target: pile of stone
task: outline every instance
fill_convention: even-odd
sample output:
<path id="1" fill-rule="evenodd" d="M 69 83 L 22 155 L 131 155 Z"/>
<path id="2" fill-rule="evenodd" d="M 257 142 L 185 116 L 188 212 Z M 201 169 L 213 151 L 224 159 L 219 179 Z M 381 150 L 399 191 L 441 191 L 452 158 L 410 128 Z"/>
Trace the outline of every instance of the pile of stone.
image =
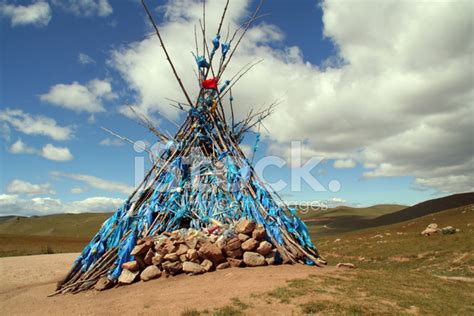
<path id="1" fill-rule="evenodd" d="M 234 226 L 226 225 L 214 226 L 204 230 L 182 229 L 138 240 L 136 245 L 131 253 L 135 259 L 122 265 L 123 270 L 118 280 L 118 284 L 130 284 L 138 280 L 147 281 L 155 278 L 172 276 L 182 273 L 193 275 L 234 267 L 253 267 L 277 264 L 280 260 L 277 251 L 268 240 L 264 227 L 256 224 L 246 219 L 242 219 Z M 96 285 L 96 289 L 103 290 L 113 285 L 104 277 Z"/>

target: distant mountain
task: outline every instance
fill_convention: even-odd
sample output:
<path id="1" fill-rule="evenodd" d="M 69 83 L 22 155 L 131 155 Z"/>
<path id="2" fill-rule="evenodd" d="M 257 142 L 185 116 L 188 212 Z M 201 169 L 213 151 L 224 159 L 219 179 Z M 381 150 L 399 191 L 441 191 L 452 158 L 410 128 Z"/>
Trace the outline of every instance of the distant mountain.
<path id="1" fill-rule="evenodd" d="M 474 192 L 470 192 L 466 193 L 456 194 L 423 202 L 396 212 L 380 216 L 369 221 L 369 226 L 371 227 L 391 224 L 405 221 L 435 213 L 449 209 L 455 208 L 467 205 L 474 204 Z"/>

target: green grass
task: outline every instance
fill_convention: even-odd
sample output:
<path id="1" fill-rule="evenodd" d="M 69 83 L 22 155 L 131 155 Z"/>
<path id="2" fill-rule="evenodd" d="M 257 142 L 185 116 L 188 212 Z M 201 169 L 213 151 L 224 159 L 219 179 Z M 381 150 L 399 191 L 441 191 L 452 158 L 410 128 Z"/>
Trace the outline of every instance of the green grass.
<path id="1" fill-rule="evenodd" d="M 353 262 L 358 268 L 343 274 L 327 275 L 313 275 L 306 279 L 299 279 L 288 282 L 286 286 L 271 291 L 266 294 L 278 303 L 292 304 L 306 314 L 343 314 L 348 315 L 371 314 L 396 314 L 417 313 L 435 315 L 456 314 L 465 315 L 474 313 L 474 260 L 472 249 L 474 242 L 474 208 L 470 205 L 433 214 L 398 224 L 362 230 L 329 237 L 318 238 L 314 235 L 314 240 L 331 265 L 341 262 Z M 450 226 L 461 229 L 461 232 L 451 235 L 420 236 L 420 232 L 433 221 L 441 227 Z M 460 281 L 449 277 L 462 278 Z"/>
<path id="2" fill-rule="evenodd" d="M 31 236 L 51 236 L 79 238 L 91 238 L 99 229 L 104 221 L 112 215 L 111 213 L 85 213 L 83 214 L 61 214 L 36 217 L 12 217 L 0 221 L 0 234 L 26 235 Z"/>

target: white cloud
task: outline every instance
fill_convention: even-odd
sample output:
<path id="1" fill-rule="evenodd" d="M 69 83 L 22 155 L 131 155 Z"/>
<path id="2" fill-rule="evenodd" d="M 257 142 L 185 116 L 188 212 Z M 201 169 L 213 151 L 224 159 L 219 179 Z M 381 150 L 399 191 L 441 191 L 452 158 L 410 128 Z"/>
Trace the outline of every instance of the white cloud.
<path id="1" fill-rule="evenodd" d="M 69 12 L 78 16 L 83 16 L 87 17 L 94 16 L 106 17 L 113 13 L 113 9 L 107 0 L 52 0 L 53 4 L 57 5 L 67 12 Z"/>
<path id="2" fill-rule="evenodd" d="M 79 194 L 84 192 L 87 191 L 87 188 L 79 187 L 74 187 L 70 189 L 71 193 L 75 194 Z"/>
<path id="3" fill-rule="evenodd" d="M 122 193 L 126 195 L 130 194 L 134 188 L 125 184 L 113 181 L 102 179 L 91 175 L 79 174 L 75 174 L 59 172 L 56 171 L 51 173 L 52 176 L 57 177 L 63 177 L 68 178 L 85 183 L 86 184 L 91 187 L 107 191 L 116 192 Z"/>
<path id="4" fill-rule="evenodd" d="M 0 111 L 0 120 L 8 124 L 17 130 L 28 135 L 40 135 L 47 136 L 55 140 L 61 141 L 70 139 L 73 134 L 73 128 L 70 126 L 59 126 L 54 119 L 41 115 L 31 115 L 20 110 L 10 109 L 9 108 Z"/>
<path id="5" fill-rule="evenodd" d="M 62 162 L 65 161 L 69 161 L 73 159 L 73 156 L 70 151 L 67 147 L 57 147 L 51 144 L 47 144 L 42 148 L 41 152 L 41 156 L 49 160 L 58 161 Z"/>
<path id="6" fill-rule="evenodd" d="M 107 138 L 101 140 L 99 144 L 105 146 L 121 146 L 125 144 L 124 141 L 121 140 L 117 138 L 111 138 L 107 137 Z"/>
<path id="7" fill-rule="evenodd" d="M 474 182 L 472 132 L 474 85 L 472 79 L 472 4 L 468 1 L 444 2 L 413 2 L 385 1 L 374 5 L 369 1 L 350 5 L 336 1 L 325 1 L 322 5 L 325 36 L 333 42 L 339 52 L 320 68 L 305 61 L 298 47 L 284 47 L 281 41 L 285 35 L 273 25 L 260 24 L 249 30 L 248 38 L 243 41 L 222 79 L 228 79 L 247 63 L 263 57 L 264 62 L 258 65 L 233 88 L 235 110 L 240 117 L 252 106 L 282 99 L 274 114 L 265 121 L 274 150 L 284 151 L 292 140 L 305 140 L 304 154 L 342 160 L 355 159 L 365 166 L 375 167 L 365 176 L 414 176 L 418 182 L 446 192 L 468 191 Z M 136 102 L 143 113 L 154 114 L 157 110 L 176 119 L 178 112 L 167 104 L 165 97 L 184 100 L 167 62 L 163 62 L 163 53 L 156 38 L 147 38 L 113 51 L 111 62 L 136 94 Z M 165 18 L 159 28 L 178 72 L 192 97 L 196 96 L 198 88 L 193 71 L 194 61 L 188 52 L 194 49 L 194 27 L 201 15 L 199 0 L 168 1 L 162 8 Z M 212 37 L 217 26 L 223 5 L 221 1 L 209 0 L 206 7 L 208 37 Z M 234 29 L 245 16 L 248 1 L 233 2 L 228 18 L 224 23 Z"/>
<path id="8" fill-rule="evenodd" d="M 17 140 L 17 141 L 10 146 L 9 151 L 10 153 L 17 154 L 33 154 L 37 153 L 37 150 L 35 148 L 31 147 L 26 144 L 20 139 Z"/>
<path id="9" fill-rule="evenodd" d="M 348 169 L 353 168 L 356 166 L 356 162 L 352 159 L 337 159 L 339 160 L 335 160 L 333 164 L 333 167 L 337 169 Z"/>
<path id="10" fill-rule="evenodd" d="M 35 148 L 30 146 L 25 143 L 20 139 L 19 139 L 9 147 L 9 152 L 13 154 L 32 154 L 40 156 L 49 160 L 61 162 L 68 161 L 72 160 L 74 158 L 70 151 L 68 147 L 57 147 L 51 144 L 47 144 L 40 149 Z"/>
<path id="11" fill-rule="evenodd" d="M 57 193 L 51 189 L 51 185 L 49 183 L 39 184 L 35 184 L 17 179 L 13 179 L 7 187 L 6 192 L 10 194 L 19 194 L 36 195 L 53 194 Z"/>
<path id="12" fill-rule="evenodd" d="M 82 85 L 77 82 L 73 82 L 72 84 L 57 84 L 51 87 L 48 93 L 40 96 L 40 99 L 45 102 L 61 107 L 78 112 L 86 112 L 91 113 L 104 112 L 105 110 L 103 103 L 104 100 L 110 100 L 115 98 L 116 96 L 112 91 L 111 83 L 106 80 L 101 80 L 95 79 L 90 81 L 86 85 Z"/>
<path id="13" fill-rule="evenodd" d="M 10 18 L 12 27 L 26 25 L 33 25 L 43 27 L 49 24 L 52 17 L 51 9 L 48 3 L 44 1 L 39 1 L 26 6 L 10 4 L 0 3 L 0 12 L 1 14 Z"/>
<path id="14" fill-rule="evenodd" d="M 18 195 L 0 194 L 0 216 L 11 215 L 21 215 L 25 216 L 42 215 L 65 213 L 85 213 L 114 212 L 124 201 L 118 198 L 100 197 L 92 197 L 82 200 L 70 202 L 64 202 L 59 199 L 54 199 L 49 197 L 26 199 L 19 198 Z"/>
<path id="15" fill-rule="evenodd" d="M 78 58 L 78 62 L 83 65 L 91 64 L 95 64 L 96 62 L 95 60 L 88 55 L 84 53 L 79 53 Z"/>

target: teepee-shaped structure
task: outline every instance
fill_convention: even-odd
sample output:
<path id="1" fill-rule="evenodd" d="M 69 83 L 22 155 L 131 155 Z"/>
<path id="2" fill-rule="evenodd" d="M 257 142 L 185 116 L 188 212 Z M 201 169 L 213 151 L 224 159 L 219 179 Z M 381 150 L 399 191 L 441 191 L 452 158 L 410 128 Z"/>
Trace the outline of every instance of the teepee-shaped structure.
<path id="1" fill-rule="evenodd" d="M 163 48 L 168 61 L 188 103 L 189 110 L 186 119 L 172 139 L 151 127 L 160 140 L 166 144 L 166 149 L 148 172 L 142 183 L 107 221 L 84 249 L 54 294 L 81 291 L 93 287 L 99 278 L 106 276 L 111 280 L 117 280 L 122 270 L 122 264 L 133 259 L 131 252 L 138 239 L 183 228 L 193 228 L 198 230 L 217 223 L 232 224 L 244 217 L 264 226 L 268 238 L 277 250 L 284 262 L 317 265 L 325 262 L 320 257 L 308 234 L 305 224 L 295 215 L 295 211 L 285 205 L 275 192 L 271 192 L 258 177 L 238 145 L 245 133 L 272 112 L 272 107 L 255 114 L 250 114 L 241 122 L 234 123 L 231 88 L 235 82 L 221 80 L 224 72 L 245 33 L 257 16 L 261 3 L 248 22 L 241 27 L 228 42 L 220 42 L 220 33 L 229 2 L 225 6 L 216 36 L 208 49 L 203 29 L 203 55 L 195 54 L 201 88 L 197 100 L 193 102 L 186 91 L 172 63 L 157 27 L 143 0 L 143 5 Z M 228 119 L 224 112 L 224 98 L 227 94 L 232 117 Z M 220 55 L 217 70 L 212 66 L 216 55 Z M 251 65 L 242 71 L 241 75 L 249 70 Z"/>

